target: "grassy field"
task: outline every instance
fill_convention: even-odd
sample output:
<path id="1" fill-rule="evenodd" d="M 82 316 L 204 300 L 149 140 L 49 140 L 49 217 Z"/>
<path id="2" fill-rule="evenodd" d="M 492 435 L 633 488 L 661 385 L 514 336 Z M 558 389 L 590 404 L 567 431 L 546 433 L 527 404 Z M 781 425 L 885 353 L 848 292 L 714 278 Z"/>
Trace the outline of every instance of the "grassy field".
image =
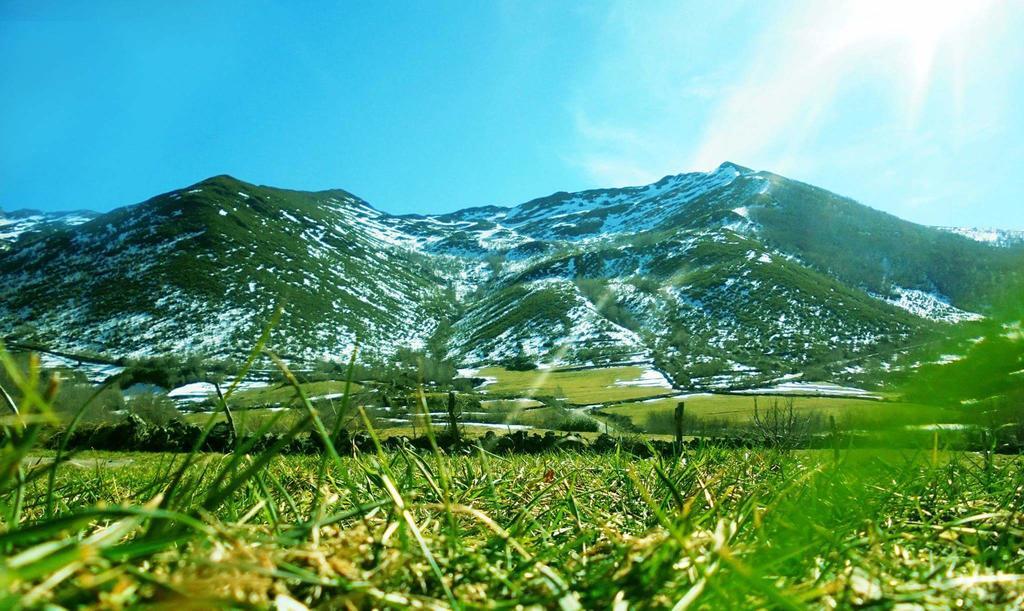
<path id="1" fill-rule="evenodd" d="M 956 422 L 961 415 L 953 410 L 896 401 L 882 401 L 835 397 L 792 397 L 793 409 L 796 414 L 804 416 L 834 417 L 839 427 L 844 430 L 901 424 Z M 625 403 L 602 408 L 601 412 L 627 418 L 637 430 L 662 433 L 666 422 L 670 422 L 676 406 L 681 401 L 685 403 L 685 414 L 702 420 L 744 424 L 750 423 L 754 416 L 755 397 L 748 395 L 707 394 Z M 787 406 L 786 397 L 760 396 L 756 398 L 762 411 L 774 405 Z"/>
<path id="2" fill-rule="evenodd" d="M 278 385 L 264 388 L 257 388 L 238 391 L 232 395 L 232 407 L 239 410 L 272 405 L 286 405 L 292 403 L 295 398 L 295 389 L 291 386 L 283 383 Z M 325 397 L 338 399 L 344 394 L 346 385 L 344 381 L 330 381 L 310 382 L 301 384 L 304 392 L 312 400 Z M 353 382 L 351 389 L 352 394 L 360 392 L 362 386 Z"/>
<path id="3" fill-rule="evenodd" d="M 58 422 L 53 401 L 58 388 L 32 367 L 26 372 L 8 370 L 19 400 L 0 419 L 0 609 L 39 608 L 359 608 L 410 609 L 525 608 L 586 609 L 1021 608 L 1024 594 L 1024 457 L 941 450 L 959 432 L 934 432 L 935 446 L 925 450 L 866 449 L 784 450 L 786 446 L 736 449 L 700 444 L 647 459 L 612 445 L 604 450 L 554 450 L 532 455 L 493 454 L 472 443 L 454 447 L 452 454 L 403 446 L 336 444 L 329 400 L 296 402 L 268 445 L 257 446 L 272 410 L 235 410 L 251 438 L 229 454 L 202 454 L 202 436 L 188 453 L 71 453 L 40 449 L 39 440 Z M 560 382 L 576 381 L 562 396 L 588 404 L 587 391 L 605 397 L 617 378 L 641 372 L 561 372 Z M 544 407 L 496 403 L 466 417 L 516 416 L 542 425 L 578 412 L 555 403 Z M 752 397 L 715 396 L 688 400 L 689 409 L 709 417 L 742 419 L 753 407 Z M 800 411 L 900 408 L 902 414 L 917 407 L 841 399 L 796 399 Z M 380 415 L 356 412 L 371 441 L 389 434 L 413 434 L 407 424 L 376 430 Z M 319 454 L 283 454 L 281 450 L 306 431 L 317 437 Z M 674 406 L 674 400 L 604 408 L 657 415 Z M 336 387 L 301 385 L 282 368 L 293 387 L 315 397 L 332 394 Z M 198 415 L 206 435 L 221 415 Z M 488 430 L 470 427 L 471 438 Z"/>
<path id="4" fill-rule="evenodd" d="M 486 410 L 497 411 L 505 411 L 519 409 L 529 409 L 544 406 L 542 402 L 532 399 L 486 399 L 481 401 L 481 408 Z"/>
<path id="5" fill-rule="evenodd" d="M 242 434 L 255 432 L 265 425 L 269 425 L 268 432 L 279 434 L 285 432 L 303 419 L 304 414 L 301 410 L 284 408 L 284 413 L 278 413 L 281 408 L 255 408 L 237 412 L 233 414 L 238 433 Z M 226 415 L 222 412 L 198 412 L 183 415 L 183 419 L 187 422 L 201 426 L 205 425 L 210 422 L 226 422 Z M 269 423 L 273 419 L 277 420 L 273 423 Z"/>
<path id="6" fill-rule="evenodd" d="M 295 388 L 285 384 L 273 386 L 242 390 L 232 394 L 230 404 L 239 433 L 250 433 L 258 430 L 275 417 L 277 421 L 270 426 L 269 433 L 283 433 L 303 418 L 303 412 L 298 409 L 291 409 L 300 405 Z M 298 384 L 308 398 L 319 405 L 321 409 L 330 412 L 341 407 L 347 383 L 339 381 L 319 381 Z M 209 422 L 219 422 L 226 421 L 225 413 L 219 411 L 215 412 L 206 411 L 183 414 L 183 420 L 194 424 L 203 425 Z M 353 395 L 360 392 L 363 388 L 358 384 L 352 382 L 350 391 Z M 285 413 L 277 413 L 283 407 Z"/>
<path id="7" fill-rule="evenodd" d="M 522 404 L 509 401 L 506 406 L 494 406 L 482 412 L 463 414 L 460 419 L 460 429 L 468 436 L 480 436 L 488 431 L 505 432 L 526 427 L 542 433 L 548 430 L 559 431 L 580 431 L 577 419 L 593 421 L 592 427 L 582 430 L 598 430 L 598 422 L 586 416 L 574 416 L 563 408 L 538 406 L 523 409 Z M 304 411 L 297 408 L 258 408 L 239 411 L 233 414 L 238 434 L 253 433 L 266 426 L 271 433 L 283 434 L 304 419 Z M 424 433 L 427 418 L 420 413 L 408 418 L 387 418 L 381 413 L 370 413 L 369 418 L 373 427 L 382 438 L 397 435 L 414 437 Z M 202 426 L 208 423 L 227 422 L 224 412 L 199 412 L 182 416 L 186 422 Z M 345 428 L 350 431 L 364 430 L 365 426 L 357 412 L 353 411 L 347 419 Z M 324 405 L 320 407 L 322 417 L 328 420 L 333 417 L 333 409 L 340 409 L 340 401 L 335 405 Z M 447 417 L 439 414 L 431 418 L 435 427 L 447 427 Z M 306 429 L 311 430 L 313 425 L 307 425 Z"/>
<path id="8" fill-rule="evenodd" d="M 624 430 L 659 435 L 672 434 L 674 409 L 680 401 L 685 402 L 687 417 L 716 426 L 748 426 L 754 418 L 755 395 L 706 394 L 660 398 L 668 389 L 645 387 L 614 386 L 617 380 L 636 380 L 644 371 L 637 366 L 573 371 L 518 372 L 495 368 L 482 369 L 480 375 L 499 379 L 483 388 L 486 393 L 464 395 L 481 401 L 478 411 L 462 414 L 461 421 L 466 423 L 503 424 L 534 427 L 538 430 L 580 430 L 580 426 L 560 425 L 571 415 L 561 408 L 544 407 L 543 403 L 526 397 L 537 396 L 562 398 L 569 406 L 622 401 L 603 408 L 596 414 L 598 421 L 613 428 L 629 423 Z M 856 398 L 791 396 L 794 413 L 799 417 L 817 417 L 821 423 L 834 416 L 840 430 L 861 430 L 957 421 L 961 414 L 954 410 L 897 401 L 881 401 Z M 285 432 L 304 416 L 291 387 L 279 386 L 274 388 L 249 390 L 237 393 L 232 400 L 239 433 L 255 432 L 271 418 L 278 418 L 270 430 L 276 433 Z M 375 428 L 384 436 L 421 433 L 424 423 L 422 415 L 415 416 L 416 428 L 408 422 L 395 422 L 406 412 L 399 408 L 390 414 L 368 409 Z M 328 421 L 340 406 L 344 382 L 316 382 L 302 384 L 303 391 L 311 398 L 324 397 L 318 405 Z M 186 421 L 201 425 L 211 420 L 224 421 L 223 413 L 186 414 Z M 786 397 L 761 395 L 756 398 L 763 412 L 773 405 L 788 406 Z M 425 393 L 432 405 L 440 406 L 446 403 L 448 393 Z M 415 406 L 418 401 L 416 394 L 392 396 L 392 401 Z M 447 423 L 442 407 L 433 407 L 435 422 Z M 291 405 L 292 409 L 280 415 L 277 408 L 258 408 L 263 405 Z M 501 429 L 469 425 L 470 434 Z M 350 413 L 349 428 L 362 428 L 362 421 Z M 705 429 L 693 434 L 714 434 Z M 353 393 L 361 388 L 353 384 Z M 636 394 L 642 398 L 629 401 Z M 497 396 L 521 398 L 488 398 Z"/>
<path id="9" fill-rule="evenodd" d="M 529 606 L 572 608 L 789 608 L 915 605 L 1018 608 L 1024 601 L 1024 525 L 1021 459 L 942 454 L 937 457 L 854 451 L 837 462 L 822 452 L 729 451 L 708 448 L 674 461 L 641 460 L 625 455 L 561 454 L 503 457 L 483 455 L 455 457 L 401 453 L 327 459 L 299 456 L 242 459 L 200 454 L 184 472 L 185 489 L 167 490 L 183 455 L 82 454 L 56 472 L 54 518 L 46 520 L 46 478 L 26 483 L 21 518 L 0 535 L 4 553 L 0 606 L 87 605 L 115 608 L 147 604 L 223 607 L 430 608 Z M 27 464 L 45 464 L 34 455 Z"/>
<path id="10" fill-rule="evenodd" d="M 482 388 L 489 393 L 512 395 L 526 397 L 547 396 L 564 399 L 570 404 L 583 405 L 645 398 L 670 393 L 672 389 L 644 386 L 628 386 L 615 383 L 638 381 L 646 369 L 636 366 L 623 366 L 569 371 L 550 370 L 510 371 L 500 367 L 488 367 L 480 370 L 476 376 L 497 379 Z"/>

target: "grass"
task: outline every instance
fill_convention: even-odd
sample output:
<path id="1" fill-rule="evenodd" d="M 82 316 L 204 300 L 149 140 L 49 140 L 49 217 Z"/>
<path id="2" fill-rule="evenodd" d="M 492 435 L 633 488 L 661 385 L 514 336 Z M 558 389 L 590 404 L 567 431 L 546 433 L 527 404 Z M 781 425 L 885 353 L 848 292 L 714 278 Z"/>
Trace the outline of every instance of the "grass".
<path id="1" fill-rule="evenodd" d="M 514 407 L 504 410 L 493 408 L 482 414 L 465 416 L 463 420 L 472 421 L 527 426 L 540 431 L 552 430 L 557 431 L 586 431 L 593 432 L 598 430 L 600 424 L 595 420 L 587 416 L 576 414 L 560 406 L 550 406 L 548 407 L 534 407 L 527 409 L 519 407 Z"/>
<path id="2" fill-rule="evenodd" d="M 489 405 L 487 409 L 479 412 L 463 413 L 460 417 L 460 428 L 468 435 L 475 436 L 491 431 L 503 431 L 502 427 L 484 425 L 510 425 L 514 428 L 526 426 L 539 432 L 554 431 L 598 431 L 600 427 L 599 421 L 589 416 L 576 414 L 560 406 L 546 407 L 538 402 L 536 406 L 524 407 L 531 404 L 508 400 Z M 234 419 L 238 434 L 251 434 L 265 427 L 272 433 L 283 434 L 303 420 L 305 414 L 302 408 L 254 408 L 234 412 Z M 368 418 L 381 437 L 400 435 L 413 437 L 423 434 L 427 423 L 426 417 L 421 413 L 403 417 L 401 412 L 385 413 L 379 408 L 366 407 Z M 222 411 L 189 413 L 182 416 L 186 422 L 202 426 L 210 423 L 227 422 L 227 417 Z M 324 418 L 332 421 L 334 414 L 340 411 L 342 401 L 334 400 L 319 407 Z M 363 430 L 365 426 L 354 412 L 346 421 L 346 428 L 350 430 Z M 447 417 L 437 414 L 435 426 L 447 426 Z M 311 430 L 312 424 L 306 424 L 306 430 Z M 416 426 L 411 425 L 414 419 Z"/>
<path id="3" fill-rule="evenodd" d="M 548 396 L 563 399 L 572 404 L 581 405 L 638 399 L 666 394 L 672 389 L 637 386 L 617 386 L 615 382 L 625 382 L 639 380 L 645 369 L 637 366 L 611 367 L 568 371 L 558 370 L 510 371 L 502 367 L 488 367 L 480 370 L 475 376 L 497 379 L 483 388 L 489 393 L 500 394 L 513 394 L 526 397 Z"/>
<path id="4" fill-rule="evenodd" d="M 56 420 L 52 404 L 57 385 L 43 377 L 35 362 L 23 373 L 0 351 L 0 357 L 18 391 L 19 404 L 0 419 L 0 608 L 184 606 L 190 608 L 673 608 L 829 608 L 917 606 L 1020 608 L 1024 597 L 1024 457 L 945 452 L 938 432 L 932 451 L 789 451 L 702 446 L 672 457 L 642 458 L 623 452 L 594 453 L 566 451 L 535 455 L 495 455 L 473 445 L 457 456 L 403 448 L 362 453 L 331 443 L 337 429 L 326 426 L 307 391 L 277 359 L 299 407 L 264 419 L 256 433 L 283 425 L 281 440 L 258 452 L 242 447 L 229 454 L 81 453 L 41 451 L 35 441 Z M 314 430 L 324 450 L 318 455 L 282 455 L 279 450 L 300 431 Z M 355 413 L 376 440 L 371 418 L 359 409 Z"/>
<path id="5" fill-rule="evenodd" d="M 0 536 L 8 552 L 1 579 L 9 595 L 1 602 L 125 605 L 171 603 L 184 597 L 194 606 L 268 606 L 286 597 L 312 607 L 494 607 L 508 604 L 603 608 L 618 600 L 633 607 L 782 608 L 908 604 L 1013 607 L 1024 601 L 1024 527 L 1021 458 L 996 459 L 986 466 L 983 457 L 940 453 L 935 461 L 929 456 L 853 451 L 837 463 L 823 452 L 727 451 L 707 448 L 678 461 L 638 460 L 627 455 L 445 456 L 401 453 L 343 458 L 325 468 L 320 456 L 275 457 L 212 511 L 186 520 L 217 482 L 198 476 L 230 466 L 232 456 L 200 455 L 185 473 L 194 482 L 170 513 L 181 525 L 173 544 L 161 542 L 156 554 L 141 545 L 157 513 L 153 503 L 175 455 L 85 454 L 59 471 L 61 524 L 38 523 L 44 509 L 37 500 L 26 502 L 22 527 Z M 75 536 L 53 548 L 46 546 L 58 529 L 70 529 Z M 45 487 L 38 479 L 27 485 L 27 499 L 39 499 Z"/>
<path id="6" fill-rule="evenodd" d="M 238 434 L 245 434 L 252 433 L 268 426 L 268 432 L 278 434 L 284 433 L 303 419 L 305 415 L 302 411 L 297 409 L 263 408 L 255 408 L 241 411 L 233 414 Z M 208 423 L 227 422 L 224 412 L 201 412 L 185 414 L 181 417 L 188 423 L 204 426 Z"/>
<path id="7" fill-rule="evenodd" d="M 241 410 L 266 406 L 287 405 L 292 403 L 295 398 L 295 389 L 284 382 L 275 386 L 263 388 L 256 388 L 239 391 L 233 395 L 232 408 Z M 301 383 L 303 390 L 310 399 L 314 401 L 318 398 L 328 396 L 338 399 L 344 394 L 346 385 L 345 381 L 328 380 L 324 381 Z M 350 393 L 358 393 L 361 389 L 359 384 L 353 382 Z"/>
<path id="8" fill-rule="evenodd" d="M 526 409 L 540 407 L 544 405 L 542 402 L 532 399 L 484 399 L 481 403 L 481 408 L 485 410 L 502 411 L 509 411 L 519 409 Z"/>
<path id="9" fill-rule="evenodd" d="M 897 422 L 909 424 L 945 422 L 957 422 L 962 415 L 958 411 L 898 401 L 881 401 L 835 397 L 792 397 L 794 412 L 804 415 L 814 414 L 826 418 L 833 416 L 844 430 L 882 425 L 890 427 Z M 726 422 L 732 424 L 749 424 L 754 416 L 754 397 L 749 395 L 707 394 L 680 398 L 670 398 L 621 404 L 603 408 L 602 412 L 629 419 L 638 430 L 644 430 L 647 422 L 672 415 L 677 404 L 682 400 L 685 404 L 686 414 L 703 420 Z M 762 409 L 776 401 L 785 401 L 786 397 L 760 396 L 757 399 Z"/>
<path id="10" fill-rule="evenodd" d="M 268 431 L 274 433 L 283 433 L 303 418 L 304 414 L 294 387 L 286 384 L 280 384 L 275 386 L 242 390 L 232 394 L 231 406 L 239 433 L 252 433 L 267 425 Z M 315 382 L 299 383 L 300 387 L 310 401 L 321 405 L 321 409 L 325 409 L 332 413 L 342 406 L 346 383 L 342 381 L 327 380 Z M 204 411 L 184 414 L 183 419 L 187 422 L 200 425 L 226 421 L 226 417 L 223 411 Z M 350 394 L 358 393 L 363 389 L 359 384 L 351 383 Z"/>
<path id="11" fill-rule="evenodd" d="M 242 434 L 255 432 L 266 426 L 269 432 L 277 434 L 284 433 L 297 424 L 305 415 L 294 387 L 287 384 L 279 384 L 275 386 L 242 390 L 232 394 L 231 405 L 238 433 Z M 300 387 L 310 401 L 331 413 L 342 406 L 346 383 L 342 381 L 324 381 L 300 383 Z M 199 425 L 226 421 L 225 413 L 219 410 L 189 413 L 183 414 L 182 418 L 187 422 Z M 350 394 L 358 393 L 363 389 L 358 383 L 351 383 Z"/>

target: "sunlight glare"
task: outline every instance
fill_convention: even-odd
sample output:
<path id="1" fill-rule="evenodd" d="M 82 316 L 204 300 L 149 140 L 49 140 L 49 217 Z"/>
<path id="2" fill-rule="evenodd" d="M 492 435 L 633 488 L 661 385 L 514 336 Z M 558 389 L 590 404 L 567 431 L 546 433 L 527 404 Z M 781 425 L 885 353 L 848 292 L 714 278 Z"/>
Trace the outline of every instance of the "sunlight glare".
<path id="1" fill-rule="evenodd" d="M 992 9 L 994 3 L 989 0 L 904 0 L 893 2 L 879 1 L 850 3 L 839 19 L 838 31 L 833 33 L 832 49 L 839 52 L 857 49 L 884 53 L 891 59 L 902 65 L 905 71 L 900 73 L 907 78 L 909 113 L 914 118 L 929 91 L 937 59 L 946 47 L 960 47 L 970 42 L 969 38 L 975 35 L 980 29 L 970 27 Z"/>

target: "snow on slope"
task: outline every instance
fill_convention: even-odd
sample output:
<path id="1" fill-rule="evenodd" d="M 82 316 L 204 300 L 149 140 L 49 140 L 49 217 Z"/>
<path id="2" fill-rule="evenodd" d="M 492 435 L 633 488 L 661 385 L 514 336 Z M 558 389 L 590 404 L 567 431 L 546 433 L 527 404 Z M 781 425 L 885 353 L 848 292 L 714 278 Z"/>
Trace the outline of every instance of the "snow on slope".
<path id="1" fill-rule="evenodd" d="M 36 339 L 67 349 L 109 351 L 113 354 L 135 356 L 166 353 L 240 354 L 259 334 L 275 302 L 288 301 L 278 347 L 309 360 L 321 357 L 344 359 L 358 341 L 367 350 L 392 351 L 402 346 L 421 347 L 437 325 L 436 312 L 423 306 L 439 295 L 439 279 L 408 254 L 415 240 L 378 220 L 382 215 L 355 198 L 332 194 L 298 194 L 248 186 L 226 177 L 216 177 L 193 188 L 160 196 L 136 207 L 110 213 L 101 224 L 92 223 L 73 232 L 69 239 L 58 236 L 37 241 L 0 259 L 0 322 L 30 321 Z"/>
<path id="2" fill-rule="evenodd" d="M 75 226 L 83 224 L 98 216 L 96 213 L 86 211 L 47 213 L 31 210 L 22 210 L 6 213 L 0 209 L 0 251 L 9 248 L 22 234 L 50 229 Z"/>
<path id="3" fill-rule="evenodd" d="M 852 397 L 868 399 L 882 399 L 879 395 L 861 389 L 842 386 L 830 383 L 798 382 L 784 382 L 766 388 L 748 389 L 733 391 L 739 394 L 750 394 L 755 395 L 762 394 L 805 395 L 829 397 Z"/>
<path id="4" fill-rule="evenodd" d="M 956 227 L 936 227 L 939 229 L 965 237 L 975 241 L 988 244 L 999 247 L 1007 247 L 1024 245 L 1024 231 L 997 229 L 987 229 Z"/>
<path id="5" fill-rule="evenodd" d="M 706 380 L 753 378 L 813 360 L 815 351 L 864 351 L 881 342 L 899 343 L 920 324 L 802 262 L 790 249 L 767 241 L 773 210 L 786 207 L 786 179 L 726 163 L 712 172 L 671 175 L 649 186 L 556 194 L 508 208 L 490 206 L 436 216 L 391 216 L 342 191 L 303 193 L 258 187 L 221 176 L 165 196 L 165 215 L 147 216 L 146 204 L 103 227 L 96 223 L 72 234 L 73 249 L 44 252 L 39 243 L 18 252 L 34 265 L 14 265 L 0 284 L 0 317 L 32 319 L 39 329 L 58 330 L 43 339 L 58 340 L 57 331 L 78 326 L 84 349 L 113 347 L 128 355 L 148 349 L 221 354 L 249 346 L 275 297 L 286 293 L 301 315 L 282 323 L 293 354 L 307 359 L 344 356 L 356 345 L 388 354 L 401 347 L 423 348 L 443 320 L 452 327 L 448 355 L 466 364 L 501 361 L 521 351 L 549 362 L 574 363 L 632 355 L 669 355 L 685 370 L 701 369 Z M 951 322 L 975 319 L 978 315 L 960 310 L 938 295 L 901 288 L 891 296 L 874 296 L 925 320 Z M 224 280 L 223 287 L 193 286 L 165 263 L 171 257 L 182 259 L 179 268 Z M 65 298 L 59 307 L 35 312 L 33 303 L 44 303 L 55 282 Z M 126 285 L 138 295 L 127 309 L 110 297 L 123 295 Z M 37 291 L 40 298 L 7 306 L 27 290 Z M 596 283 L 613 298 L 608 302 L 592 292 Z M 191 214 L 208 214 L 199 225 L 185 223 Z M 105 311 L 94 311 L 90 303 L 109 300 Z"/>
<path id="6" fill-rule="evenodd" d="M 962 310 L 950 304 L 947 298 L 920 290 L 895 287 L 893 291 L 893 296 L 888 297 L 873 295 L 873 296 L 922 318 L 940 322 L 954 324 L 967 321 L 981 320 L 984 316 Z"/>
<path id="7" fill-rule="evenodd" d="M 1002 248 L 1006 248 L 1018 246 L 1024 246 L 1024 231 L 1018 231 L 1011 229 L 980 229 L 976 227 L 935 227 L 938 229 L 966 237 L 980 243 Z"/>
<path id="8" fill-rule="evenodd" d="M 632 354 L 647 352 L 642 341 L 635 333 L 608 320 L 597 311 L 594 305 L 582 295 L 572 281 L 558 278 L 548 278 L 526 282 L 488 297 L 473 306 L 454 326 L 453 346 L 458 348 L 451 355 L 467 363 L 499 362 L 517 354 L 520 350 L 528 356 L 554 363 L 572 362 L 572 357 L 578 350 L 603 347 Z"/>
<path id="9" fill-rule="evenodd" d="M 532 240 L 556 240 L 579 241 L 625 233 L 634 233 L 652 229 L 683 214 L 688 206 L 705 198 L 718 196 L 732 198 L 768 193 L 769 179 L 750 170 L 725 162 L 714 171 L 703 173 L 699 172 L 668 176 L 651 185 L 616 189 L 602 189 L 571 193 L 558 193 L 510 208 L 491 207 L 471 209 L 436 218 L 464 222 L 463 230 L 506 230 L 508 238 L 499 245 L 507 248 L 517 242 L 522 244 Z"/>

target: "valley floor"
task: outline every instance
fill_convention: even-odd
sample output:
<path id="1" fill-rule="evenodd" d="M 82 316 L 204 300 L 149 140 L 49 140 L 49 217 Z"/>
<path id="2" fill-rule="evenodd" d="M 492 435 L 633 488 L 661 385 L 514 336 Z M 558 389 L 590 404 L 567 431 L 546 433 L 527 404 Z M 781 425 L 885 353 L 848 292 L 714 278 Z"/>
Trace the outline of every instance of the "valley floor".
<path id="1" fill-rule="evenodd" d="M 904 430 L 935 425 L 968 428 L 977 424 L 964 420 L 970 415 L 960 410 L 917 404 L 834 385 L 804 384 L 781 390 L 773 387 L 730 393 L 687 393 L 673 388 L 657 370 L 641 365 L 512 371 L 497 366 L 472 371 L 471 375 L 484 382 L 469 392 L 459 392 L 459 426 L 465 436 L 474 437 L 518 431 L 570 433 L 592 438 L 600 433 L 635 434 L 665 440 L 674 438 L 674 411 L 681 402 L 685 407 L 684 435 L 688 437 L 744 437 L 754 433 L 756 417 L 772 412 L 792 412 L 797 429 L 789 433 L 829 434 L 831 418 L 840 433 Z M 383 393 L 368 382 L 364 388 L 354 384 L 347 410 L 343 410 L 343 382 L 317 382 L 302 384 L 302 389 L 328 420 L 341 411 L 347 411 L 346 425 L 350 431 L 365 430 L 355 408 L 362 406 L 379 437 L 422 436 L 428 423 L 419 402 L 427 400 L 432 427 L 441 428 L 448 426 L 447 393 L 427 390 L 422 400 L 419 388 Z M 284 433 L 305 415 L 292 387 L 284 383 L 239 391 L 230 399 L 239 434 L 252 433 L 274 418 L 271 432 Z M 183 409 L 199 409 L 184 416 L 188 422 L 204 426 L 210 419 L 225 421 L 225 415 L 212 402 L 184 404 Z M 381 394 L 390 396 L 389 406 L 381 406 Z M 931 435 L 924 435 L 924 445 L 931 446 Z"/>

